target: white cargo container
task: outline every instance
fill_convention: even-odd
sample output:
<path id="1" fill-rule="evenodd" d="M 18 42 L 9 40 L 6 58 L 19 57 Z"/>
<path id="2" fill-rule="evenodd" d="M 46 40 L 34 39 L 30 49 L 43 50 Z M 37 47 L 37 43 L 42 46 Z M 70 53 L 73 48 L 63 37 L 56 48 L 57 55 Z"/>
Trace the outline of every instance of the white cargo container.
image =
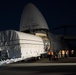
<path id="1" fill-rule="evenodd" d="M 1 31 L 0 34 L 0 53 L 1 59 L 3 59 L 4 60 L 10 58 L 8 59 L 13 59 L 17 58 L 18 59 L 19 57 L 19 60 L 24 60 L 28 58 L 35 57 L 41 56 L 40 55 L 45 53 L 43 40 L 39 37 L 31 34 L 28 34 L 21 32 L 13 30 L 7 30 L 5 31 Z"/>

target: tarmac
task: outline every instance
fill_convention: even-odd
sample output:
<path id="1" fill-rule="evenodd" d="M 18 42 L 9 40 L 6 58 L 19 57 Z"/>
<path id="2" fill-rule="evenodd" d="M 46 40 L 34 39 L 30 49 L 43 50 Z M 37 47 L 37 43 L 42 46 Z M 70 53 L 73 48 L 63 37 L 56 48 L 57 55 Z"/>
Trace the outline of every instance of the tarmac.
<path id="1" fill-rule="evenodd" d="M 39 60 L 33 61 L 31 60 L 32 61 L 23 62 L 19 62 L 10 64 L 0 67 L 0 75 L 12 75 L 10 74 L 15 75 L 76 75 L 76 57 L 70 57 L 68 58 L 63 58 L 56 60 L 49 61 L 49 59 L 47 58 L 42 58 Z"/>
<path id="2" fill-rule="evenodd" d="M 25 62 L 28 63 L 26 62 L 31 63 L 76 63 L 76 57 L 70 57 L 66 58 L 62 58 L 55 60 L 53 60 L 49 61 L 49 58 L 42 58 L 39 60 L 34 61 L 30 60 Z"/>

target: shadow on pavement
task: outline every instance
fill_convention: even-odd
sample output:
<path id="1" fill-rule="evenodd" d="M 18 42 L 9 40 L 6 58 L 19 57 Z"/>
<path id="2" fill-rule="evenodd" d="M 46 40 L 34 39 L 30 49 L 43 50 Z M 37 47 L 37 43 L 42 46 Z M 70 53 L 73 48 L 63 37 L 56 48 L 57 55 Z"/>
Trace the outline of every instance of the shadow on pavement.
<path id="1" fill-rule="evenodd" d="M 32 67 L 28 66 L 22 66 L 24 67 L 19 66 L 17 67 L 11 67 L 6 70 L 12 71 L 16 71 L 21 72 L 19 71 L 24 72 L 30 71 L 33 72 L 37 72 L 37 74 L 40 73 L 70 73 L 68 74 L 64 74 L 67 75 L 71 75 L 75 74 L 76 75 L 76 66 L 30 66 Z M 71 73 L 73 74 L 70 74 Z"/>

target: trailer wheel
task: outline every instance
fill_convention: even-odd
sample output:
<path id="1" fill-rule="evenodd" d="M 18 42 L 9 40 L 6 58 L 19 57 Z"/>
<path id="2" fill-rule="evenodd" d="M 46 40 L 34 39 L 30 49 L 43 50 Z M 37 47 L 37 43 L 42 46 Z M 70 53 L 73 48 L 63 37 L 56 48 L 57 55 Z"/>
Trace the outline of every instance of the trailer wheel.
<path id="1" fill-rule="evenodd" d="M 45 55 L 41 54 L 41 58 L 44 58 L 44 56 Z"/>
<path id="2" fill-rule="evenodd" d="M 41 56 L 37 57 L 39 61 L 41 58 L 39 57 Z"/>

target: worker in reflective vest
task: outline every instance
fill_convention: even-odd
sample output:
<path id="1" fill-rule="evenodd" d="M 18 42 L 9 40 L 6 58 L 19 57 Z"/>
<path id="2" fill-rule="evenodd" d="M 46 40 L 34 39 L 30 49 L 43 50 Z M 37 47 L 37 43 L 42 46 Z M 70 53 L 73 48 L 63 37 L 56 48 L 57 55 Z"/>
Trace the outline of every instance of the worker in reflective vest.
<path id="1" fill-rule="evenodd" d="M 49 61 L 52 61 L 53 53 L 53 51 L 50 52 L 49 50 L 48 55 Z"/>

